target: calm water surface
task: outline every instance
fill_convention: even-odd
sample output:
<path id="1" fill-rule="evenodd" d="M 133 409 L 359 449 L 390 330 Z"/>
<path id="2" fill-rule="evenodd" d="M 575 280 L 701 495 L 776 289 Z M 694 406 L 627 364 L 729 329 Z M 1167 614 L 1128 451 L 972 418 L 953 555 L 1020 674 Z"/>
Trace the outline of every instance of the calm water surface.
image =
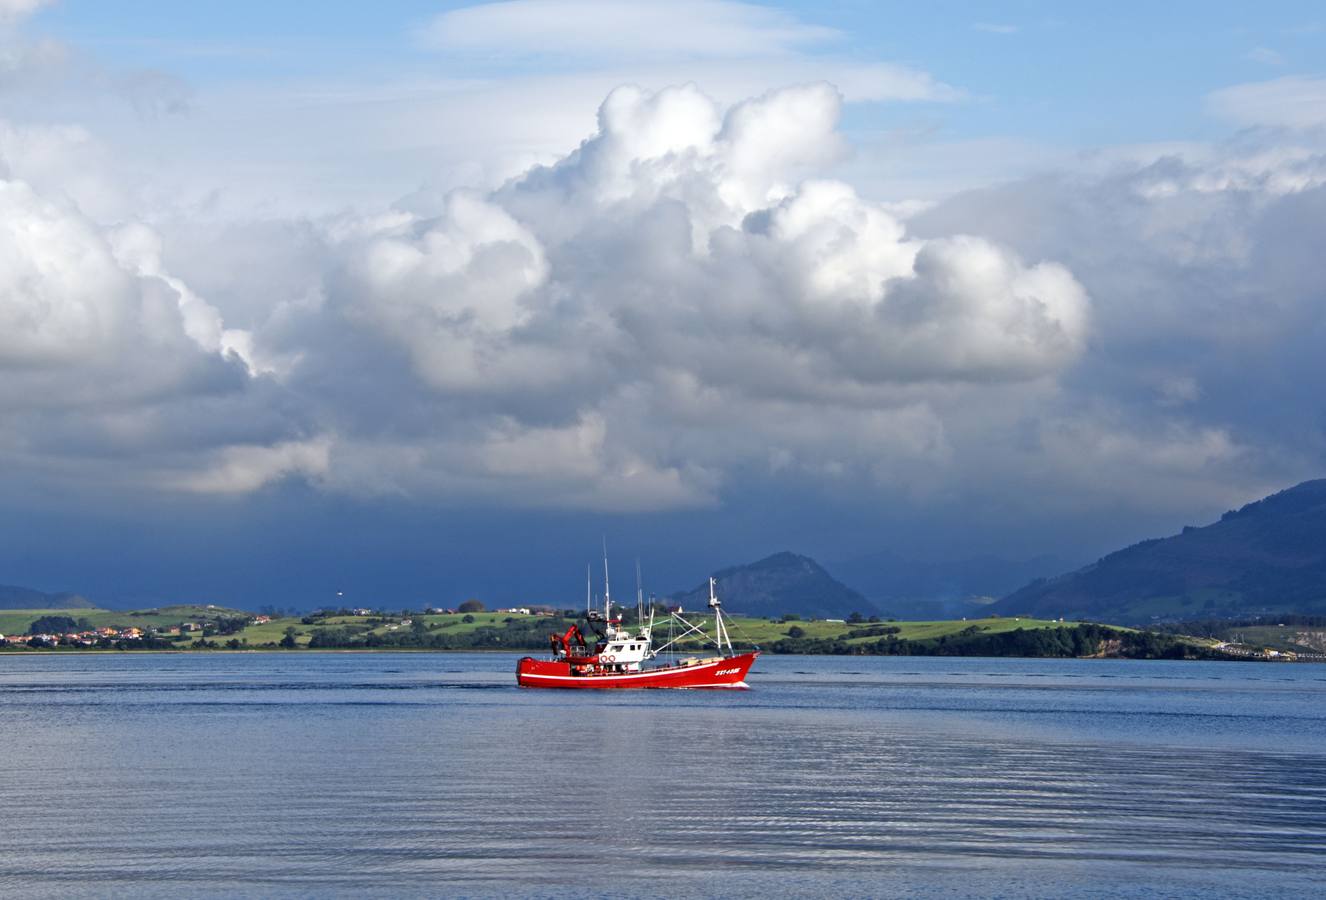
<path id="1" fill-rule="evenodd" d="M 761 657 L 746 692 L 555 692 L 514 688 L 514 654 L 0 655 L 0 894 L 29 896 L 110 895 L 328 896 L 333 895 L 845 896 L 944 893 L 959 896 L 1302 896 L 1326 892 L 1326 665 L 897 658 Z"/>

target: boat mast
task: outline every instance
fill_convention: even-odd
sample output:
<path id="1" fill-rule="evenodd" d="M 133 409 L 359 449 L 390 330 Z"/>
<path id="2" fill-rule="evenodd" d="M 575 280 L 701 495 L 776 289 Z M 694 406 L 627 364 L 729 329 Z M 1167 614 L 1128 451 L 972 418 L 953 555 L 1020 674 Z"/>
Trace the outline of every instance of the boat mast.
<path id="1" fill-rule="evenodd" d="M 586 603 L 586 615 L 590 614 L 591 608 L 592 582 L 592 565 L 587 563 Z"/>
<path id="2" fill-rule="evenodd" d="M 637 589 L 637 627 L 643 627 L 643 597 L 641 573 L 640 561 L 637 556 L 636 563 Z"/>
<path id="3" fill-rule="evenodd" d="M 609 577 L 608 560 L 606 548 L 606 536 L 603 539 L 603 555 L 605 579 L 605 620 L 610 620 L 611 605 L 610 594 Z"/>
<path id="4" fill-rule="evenodd" d="M 717 598 L 715 588 L 715 579 L 711 576 L 709 580 L 709 605 L 715 612 L 715 636 L 718 649 L 721 655 L 725 644 L 731 653 L 732 646 L 723 618 L 721 608 L 721 601 Z"/>

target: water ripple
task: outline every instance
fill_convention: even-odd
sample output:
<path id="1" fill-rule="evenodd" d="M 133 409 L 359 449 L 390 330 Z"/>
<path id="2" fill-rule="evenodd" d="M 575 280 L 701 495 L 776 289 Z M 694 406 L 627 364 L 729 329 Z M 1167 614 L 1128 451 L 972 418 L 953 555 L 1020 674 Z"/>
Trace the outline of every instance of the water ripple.
<path id="1" fill-rule="evenodd" d="M 1326 687 L 1301 667 L 1273 675 L 1254 666 L 1106 670 L 1076 661 L 861 661 L 858 677 L 822 659 L 763 659 L 752 692 L 588 694 L 517 690 L 510 685 L 513 656 L 298 654 L 226 659 L 81 657 L 64 664 L 0 661 L 0 766 L 6 787 L 0 827 L 0 894 L 272 895 L 380 894 L 829 896 L 942 892 L 956 896 L 1319 893 L 1326 885 Z"/>

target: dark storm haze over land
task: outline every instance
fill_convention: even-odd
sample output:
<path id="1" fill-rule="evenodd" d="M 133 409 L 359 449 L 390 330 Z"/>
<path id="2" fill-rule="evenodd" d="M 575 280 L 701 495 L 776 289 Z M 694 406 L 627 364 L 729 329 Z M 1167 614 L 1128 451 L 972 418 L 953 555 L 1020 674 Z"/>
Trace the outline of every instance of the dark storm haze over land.
<path id="1" fill-rule="evenodd" d="M 1121 6 L 1104 19 L 1046 4 L 940 6 L 922 13 L 869 4 L 511 2 L 482 6 L 413 2 L 327 8 L 320 22 L 254 2 L 203 11 L 147 1 L 118 8 L 82 1 L 0 0 L 0 583 L 82 592 L 101 604 L 192 600 L 240 605 L 355 602 L 575 601 L 604 534 L 623 595 L 638 555 L 650 590 L 689 588 L 711 570 L 789 548 L 832 564 L 886 550 L 906 559 L 1087 559 L 1143 537 L 1169 533 L 1323 472 L 1326 267 L 1326 29 L 1314 4 Z"/>

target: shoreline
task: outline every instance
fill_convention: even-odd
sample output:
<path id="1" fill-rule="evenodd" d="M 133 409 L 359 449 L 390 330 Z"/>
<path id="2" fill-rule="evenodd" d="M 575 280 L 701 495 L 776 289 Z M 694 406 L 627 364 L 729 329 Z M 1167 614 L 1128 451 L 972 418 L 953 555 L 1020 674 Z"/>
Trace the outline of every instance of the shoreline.
<path id="1" fill-rule="evenodd" d="M 257 648 L 235 649 L 217 647 L 202 649 L 140 649 L 90 648 L 74 650 L 0 648 L 0 656 L 33 656 L 134 655 L 139 656 L 162 655 L 204 655 L 275 654 L 296 656 L 311 654 L 517 654 L 533 655 L 538 651 L 511 649 L 467 649 L 403 647 L 286 649 L 278 648 Z M 1159 662 L 1191 663 L 1196 662 L 1232 663 L 1309 664 L 1324 662 L 1316 659 L 1265 658 L 1233 655 L 1201 658 L 1143 658 L 1124 656 L 1052 656 L 970 655 L 925 653 L 899 654 L 774 653 L 763 649 L 766 655 L 781 657 L 835 657 L 847 659 L 880 658 L 1017 659 L 1077 660 L 1088 661 Z"/>

